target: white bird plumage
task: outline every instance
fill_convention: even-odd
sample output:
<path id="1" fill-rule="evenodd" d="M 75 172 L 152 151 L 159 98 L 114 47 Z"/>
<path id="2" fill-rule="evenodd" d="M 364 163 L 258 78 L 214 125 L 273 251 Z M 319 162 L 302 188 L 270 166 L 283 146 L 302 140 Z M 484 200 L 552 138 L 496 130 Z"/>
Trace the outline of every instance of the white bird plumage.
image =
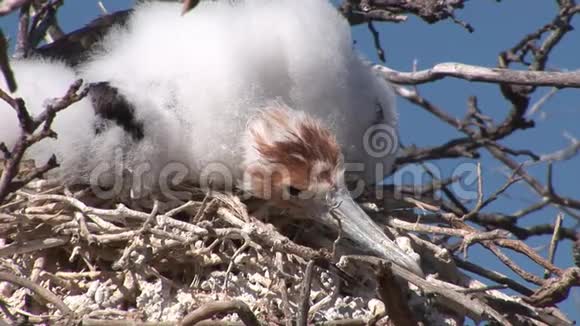
<path id="1" fill-rule="evenodd" d="M 111 31 L 102 43 L 102 49 L 79 67 L 76 76 L 88 83 L 107 81 L 135 105 L 137 120 L 145 121 L 145 139 L 136 146 L 130 142 L 120 128 L 114 126 L 82 146 L 70 146 L 67 139 L 87 140 L 87 127 L 93 118 L 87 99 L 58 115 L 55 130 L 60 136 L 51 148 L 66 168 L 60 169 L 67 177 L 87 181 L 89 171 L 103 162 L 111 162 L 116 154 L 111 148 L 123 148 L 125 155 L 124 164 L 127 169 L 144 161 L 154 163 L 155 170 L 171 161 L 186 162 L 195 178 L 212 162 L 240 162 L 242 154 L 238 141 L 246 128 L 246 121 L 259 110 L 275 101 L 280 101 L 297 110 L 304 111 L 322 120 L 336 135 L 347 161 L 365 164 L 367 181 L 376 182 L 374 164 L 382 163 L 387 173 L 392 163 L 394 155 L 376 159 L 363 152 L 362 135 L 371 125 L 382 122 L 396 127 L 397 120 L 391 91 L 385 82 L 379 79 L 353 49 L 349 25 L 327 1 L 279 1 L 257 0 L 232 4 L 221 2 L 202 2 L 193 11 L 182 17 L 178 16 L 180 8 L 178 4 L 152 2 L 139 6 L 126 26 Z M 31 111 L 40 110 L 42 101 L 62 94 L 75 78 L 71 69 L 54 62 L 29 61 L 17 64 L 15 69 L 20 88 L 18 95 L 30 102 Z M 13 130 L 15 123 L 12 111 L 3 108 L 2 130 Z M 9 132 L 0 134 L 11 143 Z M 231 167 L 237 179 L 241 176 L 235 167 Z M 377 115 L 378 103 L 383 110 Z M 50 89 L 41 85 L 53 85 Z"/>
<path id="2" fill-rule="evenodd" d="M 372 69 L 354 50 L 349 26 L 329 2 L 322 0 L 252 0 L 232 3 L 226 2 L 203 1 L 190 13 L 181 17 L 179 4 L 149 2 L 138 6 L 127 23 L 112 30 L 99 45 L 99 49 L 74 71 L 60 63 L 35 59 L 13 63 L 19 89 L 17 95 L 23 97 L 32 113 L 40 112 L 44 100 L 63 94 L 75 78 L 82 78 L 88 83 L 108 82 L 133 105 L 136 120 L 143 123 L 143 139 L 135 140 L 121 127 L 112 123 L 96 135 L 93 128 L 101 122 L 93 112 L 89 97 L 58 114 L 53 128 L 59 135 L 58 139 L 38 144 L 32 154 L 33 158 L 43 160 L 55 153 L 62 166 L 57 172 L 67 181 L 90 182 L 95 170 L 102 171 L 118 160 L 119 150 L 123 158 L 123 168 L 133 172 L 146 161 L 151 169 L 143 181 L 146 188 L 155 188 L 158 173 L 170 162 L 182 162 L 189 170 L 189 177 L 195 180 L 215 167 L 220 172 L 226 167 L 235 181 L 243 180 L 244 166 L 255 159 L 254 145 L 248 143 L 248 125 L 265 110 L 274 107 L 288 107 L 318 119 L 333 133 L 344 155 L 344 162 L 363 164 L 357 168 L 368 182 L 378 182 L 390 170 L 394 160 L 394 151 L 379 158 L 368 154 L 363 145 L 365 133 L 373 126 L 383 124 L 396 130 L 397 124 L 393 93 L 388 84 L 373 73 Z M 12 111 L 4 103 L 0 107 L 0 139 L 11 145 L 16 141 L 17 121 Z M 270 128 L 267 141 L 287 139 L 293 130 Z"/>

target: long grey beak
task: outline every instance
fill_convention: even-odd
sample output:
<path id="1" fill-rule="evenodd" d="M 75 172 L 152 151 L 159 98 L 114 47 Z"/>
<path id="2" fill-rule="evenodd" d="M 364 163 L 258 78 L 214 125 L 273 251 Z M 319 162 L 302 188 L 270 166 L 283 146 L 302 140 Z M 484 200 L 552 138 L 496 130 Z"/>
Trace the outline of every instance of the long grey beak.
<path id="1" fill-rule="evenodd" d="M 352 198 L 346 189 L 333 193 L 329 199 L 335 204 L 330 213 L 340 220 L 343 236 L 352 239 L 361 249 L 373 253 L 379 257 L 396 264 L 424 278 L 423 271 L 417 262 L 404 252 L 390 239 L 386 235 L 380 227 L 374 223 L 371 219 L 359 206 Z M 334 221 L 335 226 L 338 223 Z"/>

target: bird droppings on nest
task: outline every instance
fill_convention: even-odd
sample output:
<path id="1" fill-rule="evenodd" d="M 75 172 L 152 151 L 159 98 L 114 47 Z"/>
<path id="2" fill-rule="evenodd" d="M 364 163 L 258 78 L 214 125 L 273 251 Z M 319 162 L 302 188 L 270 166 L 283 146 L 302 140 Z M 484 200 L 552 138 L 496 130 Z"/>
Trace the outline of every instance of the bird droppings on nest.
<path id="1" fill-rule="evenodd" d="M 146 320 L 165 321 L 173 321 L 182 319 L 189 311 L 195 302 L 193 295 L 187 291 L 180 289 L 176 290 L 172 290 L 171 286 L 166 285 L 159 279 L 151 283 L 144 281 L 138 282 L 141 292 L 136 301 L 136 308 L 142 312 L 143 316 Z"/>

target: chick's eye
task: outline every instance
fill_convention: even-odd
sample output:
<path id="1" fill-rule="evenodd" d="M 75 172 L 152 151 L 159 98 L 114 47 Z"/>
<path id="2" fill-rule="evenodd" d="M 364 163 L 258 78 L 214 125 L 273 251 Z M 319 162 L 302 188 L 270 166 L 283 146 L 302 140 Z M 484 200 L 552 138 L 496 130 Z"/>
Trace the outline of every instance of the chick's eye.
<path id="1" fill-rule="evenodd" d="M 297 188 L 292 186 L 288 186 L 287 189 L 289 194 L 294 197 L 300 195 L 301 191 L 302 192 L 301 190 Z"/>

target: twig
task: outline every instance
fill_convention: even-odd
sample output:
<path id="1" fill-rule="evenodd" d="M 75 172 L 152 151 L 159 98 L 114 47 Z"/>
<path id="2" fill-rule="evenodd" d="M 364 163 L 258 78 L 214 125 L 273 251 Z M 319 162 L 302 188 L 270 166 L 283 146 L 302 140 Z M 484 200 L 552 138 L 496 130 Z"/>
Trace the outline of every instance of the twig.
<path id="1" fill-rule="evenodd" d="M 57 237 L 35 240 L 25 241 L 21 242 L 17 241 L 15 242 L 0 248 L 0 257 L 6 257 L 18 254 L 22 254 L 55 247 L 62 246 L 70 241 L 70 236 L 60 236 L 62 237 Z"/>
<path id="2" fill-rule="evenodd" d="M 30 10 L 33 14 L 33 18 L 30 24 L 30 30 L 28 38 L 28 43 L 31 48 L 35 48 L 47 34 L 48 30 L 56 25 L 56 15 L 58 6 L 62 5 L 63 0 L 48 0 L 37 7 L 35 3 L 32 3 Z"/>
<path id="3" fill-rule="evenodd" d="M 459 237 L 467 237 L 472 232 L 465 230 L 453 228 L 449 228 L 434 226 L 418 223 L 412 223 L 406 222 L 399 219 L 393 218 L 388 221 L 389 226 L 409 231 L 416 232 L 432 234 L 440 234 Z"/>
<path id="4" fill-rule="evenodd" d="M 484 200 L 480 206 L 480 210 L 484 208 L 488 205 L 494 201 L 502 194 L 506 191 L 514 184 L 520 181 L 521 177 L 516 176 L 516 174 L 519 169 L 515 171 L 513 171 L 513 172 L 506 182 L 486 199 Z"/>
<path id="5" fill-rule="evenodd" d="M 8 42 L 4 35 L 3 31 L 0 28 L 0 70 L 2 73 L 7 86 L 10 92 L 15 92 L 17 88 L 17 85 L 12 69 L 11 69 L 8 57 L 8 49 L 9 47 Z"/>
<path id="6" fill-rule="evenodd" d="M 560 229 L 563 221 L 563 214 L 559 213 L 556 217 L 554 225 L 554 229 L 550 243 L 548 253 L 548 262 L 553 263 L 555 253 L 557 249 L 558 245 Z M 544 274 L 544 278 L 548 278 L 550 274 L 551 271 L 547 270 L 545 270 Z"/>
<path id="7" fill-rule="evenodd" d="M 548 188 L 545 187 L 538 181 L 524 170 L 525 169 L 520 168 L 520 164 L 519 164 L 510 158 L 504 153 L 500 150 L 493 146 L 487 146 L 488 151 L 497 159 L 503 163 L 513 171 L 515 171 L 525 182 L 529 184 L 531 188 L 541 196 L 545 196 L 549 198 L 552 203 L 570 207 L 576 209 L 580 209 L 580 200 L 573 199 L 560 196 L 556 194 L 553 190 L 549 193 Z"/>
<path id="8" fill-rule="evenodd" d="M 29 42 L 28 44 L 29 35 L 30 2 L 26 2 L 20 9 L 20 14 L 18 27 L 17 40 L 14 55 L 17 58 L 23 58 L 27 57 L 29 49 Z"/>
<path id="9" fill-rule="evenodd" d="M 246 326 L 259 326 L 260 324 L 256 317 L 248 306 L 244 302 L 237 300 L 233 300 L 231 301 L 219 301 L 208 303 L 193 311 L 183 318 L 179 325 L 184 326 L 196 325 L 197 323 L 210 318 L 216 314 L 225 313 L 230 313 L 234 312 L 238 314 L 239 317 Z"/>
<path id="10" fill-rule="evenodd" d="M 522 278 L 529 282 L 541 285 L 545 283 L 542 279 L 526 271 L 522 268 L 516 264 L 507 256 L 503 253 L 494 245 L 488 245 L 484 246 L 491 251 L 503 263 Z"/>
<path id="11" fill-rule="evenodd" d="M 71 316 L 73 313 L 63 301 L 54 294 L 48 290 L 42 287 L 31 281 L 12 274 L 5 272 L 0 272 L 0 281 L 4 281 L 19 285 L 28 289 L 43 299 L 52 304 L 57 308 L 65 315 Z"/>
<path id="12" fill-rule="evenodd" d="M 530 297 L 524 297 L 524 300 L 536 306 L 543 307 L 555 304 L 567 298 L 569 292 L 572 287 L 580 285 L 580 268 L 576 267 L 568 268 L 562 276 L 548 281 Z"/>
<path id="13" fill-rule="evenodd" d="M 372 21 L 368 21 L 368 27 L 373 37 L 375 49 L 376 49 L 379 60 L 384 63 L 385 61 L 385 53 L 381 45 L 380 39 L 380 35 L 378 31 L 375 28 Z"/>
<path id="14" fill-rule="evenodd" d="M 109 12 L 104 5 L 102 1 L 98 1 L 97 4 L 98 7 L 101 12 L 102 15 L 108 15 L 109 13 Z"/>
<path id="15" fill-rule="evenodd" d="M 17 323 L 18 320 L 16 316 L 8 309 L 7 305 L 1 297 L 0 299 L 0 311 L 2 311 L 2 313 L 12 321 L 12 324 Z M 8 326 L 11 324 L 5 323 L 3 320 L 1 323 L 0 321 L 0 326 Z"/>
<path id="16" fill-rule="evenodd" d="M 237 257 L 251 245 L 251 240 L 246 236 L 244 240 L 245 240 L 242 246 L 237 249 L 230 259 L 230 261 L 228 265 L 224 279 L 223 289 L 224 293 L 227 293 L 228 286 L 229 280 L 229 276 L 234 265 L 234 263 Z"/>
<path id="17" fill-rule="evenodd" d="M 503 239 L 509 236 L 509 232 L 504 230 L 499 229 L 486 232 L 478 232 L 480 233 L 473 232 L 465 236 L 461 244 L 459 249 L 464 253 L 464 258 L 468 257 L 467 256 L 467 251 L 468 247 L 474 243 L 492 240 Z"/>
<path id="18" fill-rule="evenodd" d="M 195 215 L 192 220 L 193 223 L 196 224 L 200 222 L 205 215 L 206 213 L 206 209 L 208 202 L 211 197 L 211 183 L 210 186 L 209 190 L 203 200 L 200 208 Z"/>
<path id="19" fill-rule="evenodd" d="M 501 283 L 518 292 L 525 295 L 530 295 L 534 292 L 532 290 L 524 286 L 515 281 L 511 278 L 498 272 L 486 269 L 478 265 L 465 260 L 460 259 L 456 257 L 455 262 L 457 266 L 468 271 L 479 275 L 487 278 L 495 282 Z"/>
<path id="20" fill-rule="evenodd" d="M 284 314 L 285 320 L 285 325 L 287 326 L 291 326 L 293 325 L 292 320 L 293 320 L 290 308 L 290 304 L 288 296 L 287 285 L 286 287 L 286 282 L 283 278 L 279 278 L 278 286 L 280 289 L 282 300 L 282 306 Z"/>
<path id="21" fill-rule="evenodd" d="M 334 262 L 336 262 L 338 257 L 338 247 L 340 243 L 340 242 L 343 238 L 343 234 L 342 221 L 336 214 L 331 213 L 331 217 L 334 219 L 337 224 L 337 228 L 338 232 L 336 239 L 333 241 L 332 252 L 331 254 L 333 263 Z"/>
<path id="22" fill-rule="evenodd" d="M 300 307 L 298 316 L 297 325 L 300 326 L 304 326 L 308 325 L 310 303 L 311 281 L 312 283 L 313 272 L 315 261 L 311 260 L 308 264 L 304 273 L 304 278 L 300 292 Z"/>
<path id="23" fill-rule="evenodd" d="M 482 208 L 484 203 L 483 198 L 483 181 L 481 169 L 481 164 L 479 161 L 477 164 L 477 189 L 478 193 L 477 202 L 474 208 L 468 213 L 462 216 L 461 219 L 465 221 L 476 215 Z"/>
<path id="24" fill-rule="evenodd" d="M 155 224 L 157 215 L 159 210 L 159 202 L 156 198 L 154 201 L 153 207 L 148 217 L 147 218 L 144 222 L 141 228 L 138 232 L 141 234 L 143 234 L 148 231 L 150 230 L 151 226 Z"/>
<path id="25" fill-rule="evenodd" d="M 526 115 L 527 119 L 539 111 L 546 102 L 556 94 L 559 90 L 560 89 L 556 87 L 552 88 L 543 96 L 527 111 Z"/>
<path id="26" fill-rule="evenodd" d="M 188 201 L 182 205 L 171 210 L 165 213 L 165 215 L 169 217 L 173 217 L 177 214 L 187 209 L 188 208 L 195 206 L 197 203 L 193 201 Z"/>

